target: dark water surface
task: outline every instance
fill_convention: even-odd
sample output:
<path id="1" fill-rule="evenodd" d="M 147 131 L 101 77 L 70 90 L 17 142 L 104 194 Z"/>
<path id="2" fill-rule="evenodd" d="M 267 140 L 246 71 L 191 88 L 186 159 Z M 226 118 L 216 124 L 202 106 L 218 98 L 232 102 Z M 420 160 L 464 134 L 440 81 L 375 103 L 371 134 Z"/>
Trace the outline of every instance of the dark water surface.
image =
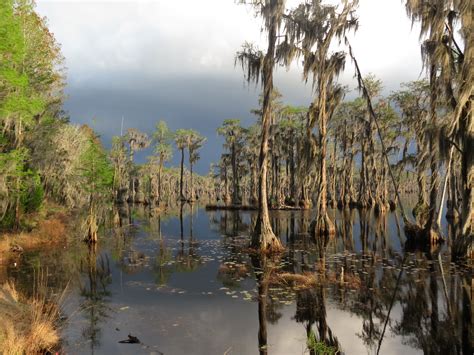
<path id="1" fill-rule="evenodd" d="M 67 316 L 63 330 L 65 352 L 69 354 L 267 354 L 310 354 L 307 345 L 308 338 L 347 354 L 447 354 L 472 353 L 470 298 L 467 285 L 471 279 L 468 271 L 450 262 L 450 240 L 439 250 L 420 252 L 406 252 L 403 247 L 405 239 L 402 222 L 392 213 L 381 219 L 358 211 L 332 212 L 337 221 L 338 235 L 323 245 L 314 245 L 307 233 L 312 215 L 308 212 L 272 212 L 274 229 L 287 247 L 287 252 L 278 260 L 253 260 L 246 250 L 249 228 L 255 215 L 250 212 L 221 211 L 209 212 L 186 204 L 181 215 L 159 215 L 142 208 L 121 211 L 122 227 L 105 230 L 101 243 L 94 251 L 77 242 L 55 249 L 25 254 L 17 264 L 8 266 L 7 276 L 15 279 L 19 286 L 28 289 L 40 269 L 48 275 L 48 283 L 54 291 L 69 284 L 64 309 Z M 275 283 L 273 276 L 281 271 L 287 274 L 317 274 L 320 281 L 308 289 L 299 289 L 291 278 Z M 129 334 L 139 337 L 141 344 L 122 344 Z M 452 232 L 452 227 L 445 226 L 446 233 Z"/>

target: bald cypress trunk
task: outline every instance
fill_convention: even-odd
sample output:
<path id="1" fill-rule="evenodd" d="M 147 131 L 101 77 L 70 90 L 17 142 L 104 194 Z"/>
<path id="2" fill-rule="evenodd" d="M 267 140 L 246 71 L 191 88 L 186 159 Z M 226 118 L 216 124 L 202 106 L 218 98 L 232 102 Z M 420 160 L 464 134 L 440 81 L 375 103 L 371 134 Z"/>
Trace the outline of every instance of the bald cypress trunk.
<path id="1" fill-rule="evenodd" d="M 232 202 L 235 206 L 236 205 L 240 204 L 240 196 L 238 178 L 238 172 L 237 165 L 236 152 L 235 143 L 232 143 L 231 150 L 232 175 L 233 193 Z"/>
<path id="2" fill-rule="evenodd" d="M 295 174 L 296 176 L 296 170 L 294 152 L 294 147 L 292 142 L 290 149 L 289 160 L 289 169 L 290 177 L 289 181 L 290 187 L 290 194 L 291 204 L 292 206 L 296 206 L 297 196 L 297 190 Z"/>
<path id="3" fill-rule="evenodd" d="M 184 148 L 185 147 L 181 148 L 181 154 L 180 173 L 180 199 L 181 201 L 185 201 L 186 199 L 184 195 L 183 189 L 183 185 L 184 167 Z"/>
<path id="4" fill-rule="evenodd" d="M 327 143 L 327 114 L 326 110 L 327 90 L 326 84 L 320 79 L 318 80 L 319 92 L 318 103 L 316 107 L 318 108 L 319 134 L 320 162 L 319 160 L 320 167 L 319 171 L 320 175 L 319 198 L 318 196 L 317 214 L 313 232 L 313 237 L 318 238 L 318 236 L 335 234 L 335 228 L 334 224 L 330 219 L 327 212 L 327 169 L 326 165 Z M 324 61 L 320 61 L 321 64 Z"/>
<path id="5" fill-rule="evenodd" d="M 350 146 L 350 154 L 348 162 L 348 174 L 346 175 L 346 179 L 347 179 L 345 184 L 346 186 L 345 199 L 344 201 L 346 206 L 353 204 L 355 201 L 353 190 L 353 181 L 354 163 L 353 163 L 355 152 L 354 142 L 355 132 L 353 131 L 351 135 Z"/>
<path id="6" fill-rule="evenodd" d="M 463 153 L 461 163 L 461 169 L 463 189 L 463 195 L 464 197 L 462 207 L 462 212 L 463 234 L 467 236 L 473 234 L 474 206 L 474 121 L 472 117 L 472 112 L 468 115 L 466 111 L 464 119 L 465 133 L 463 139 Z M 470 107 L 470 102 L 468 104 Z"/>
<path id="7" fill-rule="evenodd" d="M 163 164 L 163 160 L 164 159 L 160 158 L 159 168 L 158 177 L 158 204 L 160 204 L 162 196 L 162 178 Z"/>
<path id="8" fill-rule="evenodd" d="M 258 194 L 257 190 L 258 182 L 258 176 L 256 164 L 257 163 L 254 162 L 250 163 L 251 175 L 251 179 L 250 204 L 255 206 L 258 202 Z"/>
<path id="9" fill-rule="evenodd" d="M 274 235 L 271 227 L 268 208 L 267 185 L 268 143 L 271 118 L 271 95 L 273 91 L 273 74 L 275 50 L 277 25 L 277 21 L 273 15 L 269 24 L 268 37 L 268 49 L 264 59 L 263 72 L 263 83 L 264 89 L 262 115 L 262 125 L 261 142 L 259 158 L 259 188 L 258 211 L 257 219 L 253 233 L 251 246 L 262 251 L 278 251 L 282 249 L 281 241 Z M 271 6 L 277 7 L 277 0 L 272 0 Z"/>
<path id="10" fill-rule="evenodd" d="M 195 199 L 194 189 L 193 178 L 193 165 L 191 161 L 190 162 L 190 190 L 189 199 L 192 203 Z"/>
<path id="11" fill-rule="evenodd" d="M 331 172 L 332 173 L 331 180 L 331 208 L 335 208 L 337 204 L 336 195 L 336 184 L 337 166 L 336 162 L 337 140 L 337 134 L 335 134 L 334 139 L 334 144 L 332 153 L 331 158 L 331 167 L 332 165 Z"/>
<path id="12" fill-rule="evenodd" d="M 372 121 L 367 114 L 368 126 L 368 132 L 369 142 L 367 171 L 366 180 L 367 178 L 369 188 L 368 189 L 368 201 L 370 206 L 376 206 L 380 207 L 378 199 L 377 189 L 378 181 L 378 174 L 375 159 L 375 145 L 373 135 L 373 125 Z"/>
<path id="13" fill-rule="evenodd" d="M 367 170 L 366 163 L 366 142 L 364 138 L 362 138 L 361 145 L 361 160 L 360 175 L 359 192 L 359 196 L 358 203 L 361 208 L 366 208 L 369 206 L 368 195 L 368 184 L 366 178 L 366 168 Z"/>
<path id="14" fill-rule="evenodd" d="M 463 116 L 461 120 L 461 131 L 465 133 L 462 135 L 463 151 L 461 158 L 461 175 L 462 191 L 463 195 L 461 207 L 461 216 L 462 236 L 456 242 L 456 248 L 459 254 L 468 256 L 472 258 L 474 255 L 474 172 L 474 120 L 470 111 L 471 101 L 468 101 L 463 111 Z"/>
<path id="15" fill-rule="evenodd" d="M 430 240 L 434 240 L 438 239 L 439 226 L 437 226 L 436 217 L 439 182 L 439 171 L 438 173 L 439 166 L 436 151 L 437 153 L 437 148 L 434 135 L 432 132 L 429 136 L 429 141 L 428 145 L 430 154 L 430 181 L 429 204 L 429 210 L 427 214 L 427 220 L 424 229 L 426 234 Z M 432 127 L 435 127 L 436 123 L 436 104 L 437 100 L 436 81 L 436 68 L 433 64 L 430 69 L 430 86 L 431 90 L 430 113 L 430 121 Z"/>

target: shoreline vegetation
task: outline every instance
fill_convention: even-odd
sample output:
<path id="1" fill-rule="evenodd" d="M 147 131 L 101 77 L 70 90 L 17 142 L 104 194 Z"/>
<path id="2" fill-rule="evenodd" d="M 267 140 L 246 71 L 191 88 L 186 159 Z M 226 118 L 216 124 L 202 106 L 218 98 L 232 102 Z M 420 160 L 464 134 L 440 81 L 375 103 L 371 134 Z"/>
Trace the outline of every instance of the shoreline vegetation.
<path id="1" fill-rule="evenodd" d="M 122 227 L 128 224 L 121 216 L 120 207 L 137 204 L 148 206 L 150 215 L 163 213 L 177 205 L 182 220 L 184 204 L 204 204 L 207 210 L 247 210 L 257 212 L 245 249 L 254 258 L 255 265 L 271 270 L 257 280 L 263 294 L 270 282 L 310 289 L 328 281 L 315 274 L 274 274 L 271 259 L 285 253 L 285 247 L 272 227 L 269 210 L 309 210 L 312 218 L 308 232 L 314 245 L 323 251 L 331 238 L 337 238 L 337 224 L 329 211 L 334 208 L 372 210 L 378 219 L 392 211 L 401 213 L 407 237 L 421 250 L 443 242 L 441 223 L 443 216 L 456 226 L 452 247 L 453 261 L 464 261 L 473 257 L 474 205 L 474 121 L 472 116 L 473 50 L 471 7 L 467 0 L 442 2 L 442 6 L 430 7 L 431 1 L 405 0 L 408 16 L 422 27 L 421 38 L 426 78 L 402 84 L 399 90 L 383 96 L 383 81 L 360 69 L 347 37 L 358 29 L 357 1 L 344 1 L 338 7 L 313 0 L 289 10 L 283 0 L 246 1 L 262 19 L 262 30 L 267 36 L 266 51 L 246 42 L 236 54 L 235 64 L 241 66 L 247 83 L 262 83 L 259 106 L 250 112 L 257 118 L 254 125 L 243 127 L 238 118 L 226 119 L 216 131 L 224 140 L 223 152 L 218 163 L 211 165 L 208 175 L 197 175 L 194 170 L 206 138 L 194 129 L 170 130 L 164 120 L 157 121 L 154 132 L 148 133 L 132 128 L 112 139 L 112 147 L 108 152 L 93 127 L 73 125 L 63 107 L 66 82 L 64 58 L 46 20 L 35 12 L 35 0 L 1 0 L 0 9 L 0 258 L 7 261 L 17 253 L 67 243 L 72 219 L 79 229 L 77 233 L 93 252 L 105 226 Z M 60 300 L 43 294 L 25 295 L 8 282 L 0 287 L 0 346 L 8 353 L 44 353 L 56 349 L 60 341 L 58 328 Z M 272 81 L 276 65 L 288 66 L 297 61 L 303 63 L 303 79 L 312 83 L 312 99 L 307 107 L 296 107 L 286 103 Z M 337 82 L 337 78 L 346 65 L 346 56 L 354 64 L 360 96 L 351 101 L 345 100 L 348 89 Z M 329 275 L 329 282 L 359 286 L 360 280 L 342 271 L 342 275 Z M 407 211 L 399 194 L 409 195 L 418 201 L 412 211 Z M 152 152 L 145 163 L 136 163 L 135 153 L 150 148 Z M 179 168 L 168 166 L 175 149 L 180 158 Z M 312 334 L 311 348 L 326 345 L 317 341 Z M 328 49 L 339 42 L 341 50 L 334 53 Z"/>
<path id="2" fill-rule="evenodd" d="M 0 264 L 4 263 L 5 257 L 15 253 L 20 253 L 37 249 L 49 246 L 56 246 L 62 243 L 67 243 L 67 234 L 71 217 L 69 212 L 63 207 L 53 203 L 45 203 L 41 211 L 29 216 L 30 225 L 28 229 L 17 232 L 12 232 L 2 233 L 0 239 Z"/>
<path id="3" fill-rule="evenodd" d="M 40 293 L 40 291 L 32 295 L 27 295 L 17 290 L 14 284 L 7 282 L 0 286 L 0 316 L 2 320 L 0 327 L 0 342 L 3 354 L 53 354 L 58 347 L 60 340 L 60 333 L 59 329 L 60 321 L 60 311 L 61 297 L 50 297 Z M 45 287 L 39 281 L 36 286 L 37 291 Z"/>

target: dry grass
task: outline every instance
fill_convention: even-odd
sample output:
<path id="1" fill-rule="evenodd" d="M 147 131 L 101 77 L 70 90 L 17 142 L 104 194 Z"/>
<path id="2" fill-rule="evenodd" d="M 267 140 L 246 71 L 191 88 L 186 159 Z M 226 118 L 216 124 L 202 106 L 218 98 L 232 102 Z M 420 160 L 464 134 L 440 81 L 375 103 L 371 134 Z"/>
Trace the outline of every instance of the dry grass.
<path id="1" fill-rule="evenodd" d="M 5 253 L 11 250 L 13 246 L 19 246 L 25 250 L 31 250 L 42 246 L 54 244 L 61 242 L 66 242 L 65 233 L 66 235 L 67 217 L 61 213 L 49 219 L 38 222 L 37 226 L 32 232 L 21 232 L 16 234 L 10 233 L 0 234 L 0 253 Z"/>
<path id="2" fill-rule="evenodd" d="M 307 272 L 302 274 L 286 273 L 277 273 L 272 275 L 270 282 L 272 284 L 290 286 L 294 287 L 298 289 L 306 289 L 315 287 L 317 285 L 318 281 L 316 274 Z"/>
<path id="3" fill-rule="evenodd" d="M 6 283 L 0 287 L 0 317 L 2 321 L 0 323 L 0 348 L 3 354 L 36 354 L 51 350 L 59 343 L 59 333 L 57 327 L 57 322 L 59 318 L 59 308 L 55 303 L 47 302 L 45 297 L 39 296 L 35 296 L 30 298 L 26 297 L 17 291 L 11 283 Z"/>
<path id="4" fill-rule="evenodd" d="M 343 274 L 343 280 L 341 280 L 341 275 L 334 272 L 329 272 L 323 275 L 317 273 L 307 272 L 300 274 L 289 273 L 285 272 L 285 273 L 274 273 L 269 280 L 271 284 L 283 286 L 289 286 L 299 290 L 313 288 L 319 284 L 333 285 L 338 284 L 343 287 L 354 289 L 358 289 L 361 288 L 361 281 L 359 276 L 349 273 Z"/>
<path id="5" fill-rule="evenodd" d="M 362 286 L 362 282 L 359 276 L 351 273 L 344 273 L 343 276 L 343 283 L 341 279 L 341 274 L 338 274 L 334 272 L 329 272 L 326 278 L 326 279 L 329 284 L 339 284 L 347 288 L 354 289 L 360 289 Z"/>

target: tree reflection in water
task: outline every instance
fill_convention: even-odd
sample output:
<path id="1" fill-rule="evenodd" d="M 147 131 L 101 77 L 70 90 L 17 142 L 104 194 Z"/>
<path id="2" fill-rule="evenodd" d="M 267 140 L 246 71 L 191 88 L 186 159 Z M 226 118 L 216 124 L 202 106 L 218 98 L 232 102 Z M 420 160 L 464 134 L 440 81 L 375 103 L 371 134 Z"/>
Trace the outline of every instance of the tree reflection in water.
<path id="1" fill-rule="evenodd" d="M 276 260 L 273 260 L 264 255 L 251 255 L 251 261 L 256 277 L 258 293 L 258 319 L 259 323 L 258 338 L 258 347 L 260 355 L 268 355 L 267 332 L 267 302 L 269 286 L 269 280 L 272 273 L 275 269 Z"/>
<path id="2" fill-rule="evenodd" d="M 449 223 L 447 242 L 442 248 L 421 250 L 404 248 L 403 227 L 392 212 L 376 217 L 367 210 L 342 210 L 336 214 L 337 234 L 333 238 L 313 240 L 309 234 L 310 211 L 272 213 L 273 228 L 286 244 L 286 252 L 277 260 L 251 257 L 248 252 L 249 231 L 255 216 L 254 212 L 210 211 L 207 222 L 205 214 L 196 215 L 197 207 L 184 204 L 171 211 L 163 211 L 125 206 L 114 211 L 112 238 L 101 238 L 101 245 L 107 247 L 101 255 L 93 246 L 83 256 L 80 248 L 50 250 L 40 253 L 25 253 L 21 256 L 22 268 L 7 269 L 7 276 L 24 289 L 31 287 L 33 274 L 27 268 L 41 263 L 41 267 L 58 271 L 48 272 L 48 281 L 56 286 L 65 284 L 81 271 L 81 308 L 87 324 L 82 333 L 94 353 L 100 344 L 107 345 L 100 332 L 108 314 L 110 273 L 107 255 L 111 255 L 117 277 L 115 289 L 138 286 L 137 278 L 160 285 L 153 290 L 158 297 L 175 286 L 193 291 L 192 276 L 173 278 L 169 288 L 165 287 L 173 273 L 198 271 L 210 280 L 207 286 L 205 299 L 188 292 L 188 301 L 216 302 L 217 306 L 225 305 L 225 322 L 237 312 L 258 312 L 259 328 L 251 331 L 258 338 L 259 352 L 263 354 L 281 351 L 275 344 L 280 345 L 280 339 L 271 344 L 280 326 L 293 322 L 288 334 L 298 328 L 302 335 L 297 342 L 306 349 L 308 344 L 352 353 L 357 346 L 360 352 L 376 353 L 380 345 L 380 354 L 404 350 L 404 346 L 429 354 L 472 354 L 472 273 L 454 262 L 456 253 L 450 248 L 458 225 Z M 295 281 L 281 282 L 281 273 L 296 277 L 309 276 L 312 282 L 304 286 Z M 126 284 L 119 284 L 122 272 L 129 273 Z M 222 294 L 228 294 L 232 299 L 222 301 Z M 242 301 L 259 301 L 254 306 Z M 310 347 L 310 353 L 317 353 L 316 347 Z M 295 338 L 286 340 L 295 346 Z M 181 299 L 170 298 L 179 305 Z M 146 291 L 155 301 L 154 293 Z M 142 306 L 139 299 L 133 305 Z M 157 309 L 163 306 L 157 301 Z M 204 226 L 209 220 L 210 228 Z"/>
<path id="3" fill-rule="evenodd" d="M 371 353 L 384 353 L 383 338 L 400 335 L 404 344 L 417 348 L 428 354 L 472 354 L 472 330 L 471 297 L 469 290 L 470 277 L 468 272 L 463 272 L 455 268 L 448 258 L 450 254 L 443 253 L 446 284 L 445 291 L 438 256 L 440 251 L 435 249 L 415 253 L 396 249 L 395 243 L 403 244 L 404 238 L 396 214 L 375 217 L 366 210 L 359 211 L 359 234 L 354 228 L 354 210 L 344 210 L 339 215 L 336 238 L 312 241 L 308 237 L 308 223 L 304 213 L 292 214 L 284 220 L 279 216 L 280 221 L 274 224 L 274 230 L 279 231 L 282 238 L 287 240 L 287 254 L 281 257 L 286 261 L 281 268 L 277 262 L 264 258 L 251 257 L 251 262 L 256 274 L 258 295 L 259 341 L 259 350 L 262 355 L 270 352 L 267 342 L 267 320 L 277 322 L 282 313 L 272 314 L 268 305 L 277 304 L 271 296 L 271 275 L 282 271 L 296 274 L 309 273 L 317 276 L 317 284 L 311 288 L 301 289 L 294 283 L 287 284 L 296 297 L 295 321 L 304 324 L 308 340 L 342 352 L 348 344 L 341 344 L 326 320 L 326 303 L 329 298 L 333 306 L 358 317 L 363 324 L 357 334 Z M 239 220 L 241 215 L 233 211 L 221 213 L 220 221 L 214 213 L 214 219 L 219 224 L 221 233 L 232 251 L 228 258 L 240 258 L 239 264 L 245 264 L 245 252 L 229 241 L 244 232 L 242 228 L 248 227 Z M 229 280 L 242 276 L 230 271 L 224 273 Z M 389 231 L 389 216 L 392 226 Z M 360 250 L 355 249 L 360 244 Z"/>
<path id="4" fill-rule="evenodd" d="M 193 228 L 194 208 L 193 204 L 188 205 L 190 209 L 189 220 L 189 237 L 187 251 L 185 245 L 186 243 L 184 239 L 184 223 L 183 212 L 185 204 L 181 201 L 179 213 L 180 231 L 180 246 L 177 253 L 176 258 L 176 272 L 190 272 L 196 270 L 199 266 L 201 262 L 200 257 L 196 251 L 197 243 L 194 239 L 193 232 Z"/>
<path id="5" fill-rule="evenodd" d="M 93 355 L 94 349 L 100 345 L 101 331 L 100 323 L 108 316 L 109 308 L 107 305 L 108 297 L 111 295 L 107 288 L 112 281 L 111 276 L 108 257 L 101 255 L 97 258 L 97 245 L 89 245 L 87 256 L 81 262 L 81 273 L 87 276 L 81 285 L 81 295 L 83 298 L 81 305 L 81 310 L 83 315 L 89 324 L 83 329 L 82 334 L 83 338 L 89 343 L 90 349 Z"/>

